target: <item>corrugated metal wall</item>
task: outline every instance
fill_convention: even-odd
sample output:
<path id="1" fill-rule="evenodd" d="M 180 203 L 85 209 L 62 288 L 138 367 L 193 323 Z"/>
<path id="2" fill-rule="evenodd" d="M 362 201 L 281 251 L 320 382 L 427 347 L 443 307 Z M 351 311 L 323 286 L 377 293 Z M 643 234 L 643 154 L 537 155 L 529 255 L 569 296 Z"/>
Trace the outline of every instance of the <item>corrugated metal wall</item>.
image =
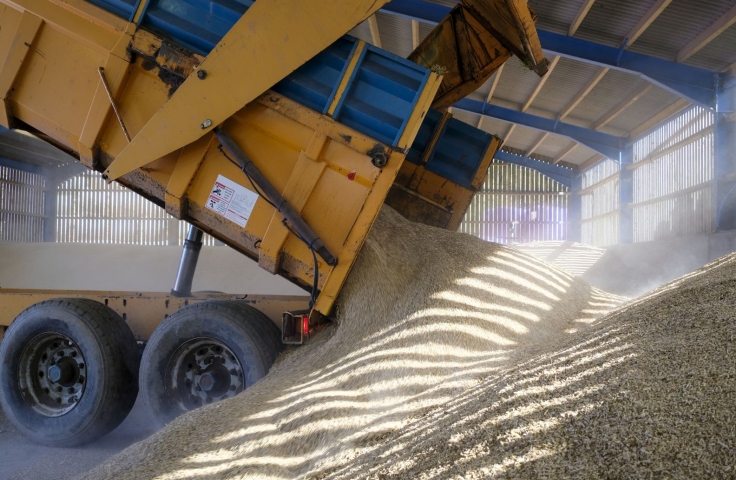
<path id="1" fill-rule="evenodd" d="M 641 242 L 658 240 L 680 236 L 712 233 L 714 226 L 715 209 L 713 204 L 714 154 L 713 113 L 700 107 L 694 107 L 638 141 L 634 145 L 634 242 Z"/>
<path id="2" fill-rule="evenodd" d="M 507 244 L 557 240 L 566 240 L 567 236 L 569 195 L 569 188 L 536 171 L 516 165 L 493 163 L 490 168 L 488 178 L 471 203 L 458 231 L 476 236 L 484 240 Z"/>
<path id="3" fill-rule="evenodd" d="M 130 190 L 116 183 L 108 185 L 96 171 L 85 171 L 61 184 L 58 188 L 57 197 L 57 242 L 72 243 L 132 244 L 141 245 L 182 245 L 189 225 L 168 215 L 165 210 Z M 214 239 L 206 234 L 205 245 L 214 245 Z"/>
<path id="4" fill-rule="evenodd" d="M 46 188 L 44 176 L 4 167 L 0 167 L 0 242 L 43 242 L 44 216 L 44 193 Z"/>
<path id="5" fill-rule="evenodd" d="M 582 226 L 581 231 L 582 243 L 603 247 L 619 243 L 619 175 L 620 167 L 618 163 L 609 159 L 607 159 L 583 173 L 581 194 L 582 198 Z"/>

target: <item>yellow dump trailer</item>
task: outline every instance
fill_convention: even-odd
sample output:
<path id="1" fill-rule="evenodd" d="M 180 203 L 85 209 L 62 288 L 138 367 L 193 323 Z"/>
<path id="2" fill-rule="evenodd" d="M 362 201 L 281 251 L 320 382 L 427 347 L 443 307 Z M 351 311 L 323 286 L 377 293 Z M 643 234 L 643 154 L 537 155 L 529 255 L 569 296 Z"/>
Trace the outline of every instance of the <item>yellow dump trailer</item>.
<path id="1" fill-rule="evenodd" d="M 192 224 L 173 295 L 117 292 L 34 292 L 0 291 L 0 403 L 19 431 L 39 442 L 66 447 L 86 442 L 110 431 L 127 415 L 139 390 L 154 423 L 161 426 L 183 412 L 237 394 L 265 375 L 282 347 L 282 339 L 298 344 L 328 314 L 384 201 L 410 218 L 445 228 L 455 229 L 499 146 L 498 139 L 434 110 L 486 79 L 522 41 L 517 53 L 541 69 L 534 38 L 526 36 L 531 14 L 522 0 L 466 1 L 483 33 L 468 48 L 479 48 L 491 38 L 509 43 L 508 49 L 484 56 L 471 76 L 456 75 L 457 64 L 434 67 L 398 57 L 345 34 L 383 6 L 389 0 L 186 0 L 0 0 L 0 125 L 35 133 L 105 176 L 124 185 Z M 189 290 L 203 230 L 258 262 L 259 266 L 310 291 L 312 297 L 279 299 L 190 294 Z M 420 49 L 447 52 L 465 44 L 461 36 L 447 42 L 443 24 Z M 488 5 L 507 14 L 503 24 L 523 25 L 507 40 L 485 16 Z M 438 71 L 454 81 L 436 98 L 442 79 Z M 141 360 L 141 340 L 148 341 Z"/>

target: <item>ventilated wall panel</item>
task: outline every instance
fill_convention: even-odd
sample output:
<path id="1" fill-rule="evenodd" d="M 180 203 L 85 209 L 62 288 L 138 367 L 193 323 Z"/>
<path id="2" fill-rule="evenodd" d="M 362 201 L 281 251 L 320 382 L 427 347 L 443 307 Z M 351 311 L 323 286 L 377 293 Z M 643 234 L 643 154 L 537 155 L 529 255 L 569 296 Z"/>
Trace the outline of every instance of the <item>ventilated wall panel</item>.
<path id="1" fill-rule="evenodd" d="M 681 236 L 712 233 L 715 215 L 713 202 L 714 152 L 713 113 L 699 107 L 694 107 L 638 141 L 634 144 L 634 242 L 641 242 L 659 240 Z"/>
<path id="2" fill-rule="evenodd" d="M 582 188 L 581 192 L 582 198 L 582 223 L 581 234 L 583 243 L 602 247 L 617 244 L 619 239 L 619 206 L 620 202 L 619 187 L 619 175 L 620 167 L 618 163 L 609 159 L 607 159 L 582 174 Z"/>
<path id="3" fill-rule="evenodd" d="M 44 218 L 44 205 L 45 179 L 40 175 L 0 166 L 0 242 L 43 242 Z"/>
<path id="4" fill-rule="evenodd" d="M 86 243 L 152 245 L 182 245 L 189 225 L 168 215 L 165 210 L 130 190 L 116 183 L 107 184 L 96 171 L 85 171 L 61 184 L 57 191 L 57 241 L 63 243 Z M 213 245 L 214 239 L 206 235 L 204 244 Z"/>
<path id="5" fill-rule="evenodd" d="M 460 232 L 467 233 L 488 241 L 507 244 L 557 240 L 566 240 L 568 215 L 569 189 L 563 185 L 531 169 L 515 165 L 493 163 L 490 168 L 488 178 L 483 186 L 474 197 L 459 228 Z"/>

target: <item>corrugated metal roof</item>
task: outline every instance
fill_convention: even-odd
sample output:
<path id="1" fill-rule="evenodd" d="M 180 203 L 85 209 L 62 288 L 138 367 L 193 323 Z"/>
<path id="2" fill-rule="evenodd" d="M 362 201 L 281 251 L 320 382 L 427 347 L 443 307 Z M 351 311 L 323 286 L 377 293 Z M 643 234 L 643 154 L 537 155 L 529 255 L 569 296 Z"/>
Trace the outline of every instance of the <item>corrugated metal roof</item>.
<path id="1" fill-rule="evenodd" d="M 349 34 L 350 35 L 360 39 L 372 45 L 370 30 L 367 22 L 363 22 L 350 31 Z"/>
<path id="2" fill-rule="evenodd" d="M 634 129 L 679 99 L 676 95 L 655 86 L 651 89 L 635 103 L 610 123 L 611 126 L 627 132 Z"/>
<path id="3" fill-rule="evenodd" d="M 540 81 L 540 77 L 532 71 L 526 68 L 522 62 L 516 57 L 512 57 L 506 63 L 498 85 L 495 92 L 494 97 L 518 104 L 516 109 L 520 109 L 527 101 Z M 492 103 L 497 103 L 493 100 Z"/>
<path id="4" fill-rule="evenodd" d="M 539 135 L 540 131 L 517 125 L 510 137 L 508 135 L 504 137 L 506 145 L 513 148 L 526 151 L 534 144 Z"/>
<path id="5" fill-rule="evenodd" d="M 552 112 L 561 112 L 568 104 L 572 99 L 577 97 L 580 92 L 591 79 L 599 69 L 599 67 L 574 61 L 566 58 L 561 58 L 555 69 L 532 105 L 535 107 Z"/>
<path id="6" fill-rule="evenodd" d="M 627 0 L 605 1 L 599 0 L 594 3 L 575 36 L 584 39 L 612 46 L 619 47 L 631 30 L 657 0 Z"/>
<path id="7" fill-rule="evenodd" d="M 725 13 L 736 4 L 733 0 L 674 0 L 641 36 L 637 42 L 631 47 L 632 51 L 674 60 L 679 50 L 708 28 Z"/>
<path id="8" fill-rule="evenodd" d="M 557 155 L 567 147 L 570 141 L 568 138 L 557 135 L 549 134 L 545 139 L 541 145 L 536 149 L 533 155 L 555 158 Z"/>
<path id="9" fill-rule="evenodd" d="M 736 0 L 673 0 L 636 41 L 628 47 L 632 51 L 672 60 L 685 45 L 705 30 L 736 4 Z M 579 38 L 616 47 L 620 46 L 624 38 L 657 0 L 596 0 L 574 36 Z M 530 107 L 527 113 L 554 119 L 595 75 L 599 67 L 564 58 L 559 63 Z M 611 70 L 564 121 L 571 124 L 588 128 L 639 87 L 643 80 L 637 76 Z M 658 87 L 654 87 L 599 131 L 615 135 L 623 136 L 672 104 L 678 97 Z M 525 104 L 538 84 L 540 77 L 527 69 L 515 58 L 507 62 L 491 102 L 497 105 L 518 110 Z M 529 4 L 539 16 L 537 27 L 565 35 L 586 0 L 528 0 Z M 721 70 L 736 61 L 736 24 L 721 34 L 689 59 L 685 63 L 712 70 Z M 403 56 L 411 51 L 411 21 L 378 13 L 378 21 L 384 48 Z M 554 158 L 568 148 L 569 139 L 551 134 L 535 152 L 535 156 Z M 508 143 L 510 147 L 524 150 L 536 142 L 541 133 L 527 128 L 517 127 Z M 503 138 L 511 127 L 507 122 L 484 118 L 482 128 Z M 587 147 L 579 146 L 565 158 L 565 162 L 581 164 L 596 154 Z M 486 99 L 493 81 L 493 77 L 469 97 L 482 101 Z M 357 36 L 370 42 L 370 31 L 365 23 L 354 30 Z M 478 115 L 457 112 L 456 117 L 477 126 Z M 450 7 L 456 4 L 458 0 L 425 0 Z M 432 25 L 420 24 L 420 34 L 422 39 L 432 30 Z"/>
<path id="10" fill-rule="evenodd" d="M 413 50 L 412 39 L 411 20 L 394 15 L 390 15 L 379 12 L 376 15 L 381 40 L 383 48 L 402 57 L 408 57 Z"/>
<path id="11" fill-rule="evenodd" d="M 583 145 L 579 144 L 572 152 L 565 157 L 563 161 L 575 165 L 580 165 L 586 162 L 592 157 L 597 155 L 597 152 L 594 151 Z"/>
<path id="12" fill-rule="evenodd" d="M 611 109 L 634 90 L 644 83 L 645 81 L 635 76 L 614 70 L 609 70 L 603 78 L 587 97 L 586 96 L 572 113 L 575 117 L 587 120 L 591 124 L 597 121 Z"/>
<path id="13" fill-rule="evenodd" d="M 546 0 L 529 0 L 528 4 L 539 15 L 538 27 L 566 35 L 571 24 L 585 2 L 585 0 L 552 1 Z"/>
<path id="14" fill-rule="evenodd" d="M 721 70 L 736 62 L 736 23 L 725 31 L 685 62 L 685 63 L 702 68 L 716 70 Z"/>

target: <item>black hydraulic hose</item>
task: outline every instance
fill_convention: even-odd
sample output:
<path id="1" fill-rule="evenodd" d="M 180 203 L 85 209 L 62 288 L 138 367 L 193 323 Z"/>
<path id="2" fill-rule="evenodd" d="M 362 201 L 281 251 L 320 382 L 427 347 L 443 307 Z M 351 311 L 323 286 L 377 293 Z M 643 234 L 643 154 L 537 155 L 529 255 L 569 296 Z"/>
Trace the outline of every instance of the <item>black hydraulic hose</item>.
<path id="1" fill-rule="evenodd" d="M 287 220 L 305 241 L 309 247 L 315 251 L 328 265 L 333 266 L 337 264 L 337 260 L 307 223 L 300 217 L 298 213 L 266 178 L 230 136 L 218 127 L 214 130 L 221 145 L 249 177 L 255 182 L 267 199 Z"/>

